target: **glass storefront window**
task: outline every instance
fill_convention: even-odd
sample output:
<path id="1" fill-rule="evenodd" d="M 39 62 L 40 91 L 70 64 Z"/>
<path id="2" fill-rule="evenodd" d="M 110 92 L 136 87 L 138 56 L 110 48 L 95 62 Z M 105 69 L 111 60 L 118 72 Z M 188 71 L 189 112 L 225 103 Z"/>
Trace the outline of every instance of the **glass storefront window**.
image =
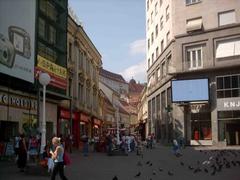
<path id="1" fill-rule="evenodd" d="M 61 119 L 60 124 L 60 134 L 64 135 L 62 136 L 65 137 L 70 134 L 70 121 L 66 119 Z"/>

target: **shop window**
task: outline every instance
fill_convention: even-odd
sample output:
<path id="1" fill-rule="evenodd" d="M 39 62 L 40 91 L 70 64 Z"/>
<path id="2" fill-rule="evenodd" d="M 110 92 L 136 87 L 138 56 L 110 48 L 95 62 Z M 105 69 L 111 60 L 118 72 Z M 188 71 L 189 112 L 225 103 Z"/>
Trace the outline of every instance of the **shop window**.
<path id="1" fill-rule="evenodd" d="M 209 112 L 205 112 L 201 113 L 191 113 L 191 125 L 192 139 L 195 140 L 210 140 L 212 139 L 211 122 L 211 113 Z"/>

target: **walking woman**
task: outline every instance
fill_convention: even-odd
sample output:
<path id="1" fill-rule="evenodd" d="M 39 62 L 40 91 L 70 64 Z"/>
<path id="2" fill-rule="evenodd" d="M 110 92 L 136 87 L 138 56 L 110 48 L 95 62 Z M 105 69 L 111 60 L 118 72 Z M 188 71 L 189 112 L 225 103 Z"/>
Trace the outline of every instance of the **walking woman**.
<path id="1" fill-rule="evenodd" d="M 51 180 L 55 180 L 55 178 L 58 172 L 59 174 L 61 179 L 63 180 L 67 180 L 67 179 L 64 174 L 64 163 L 63 159 L 64 149 L 62 145 L 61 146 L 60 138 L 55 137 L 52 139 L 52 143 L 55 149 L 55 151 L 54 152 L 50 151 L 51 155 L 52 153 L 52 158 L 54 161 L 54 166 L 51 177 Z"/>
<path id="2" fill-rule="evenodd" d="M 24 134 L 21 134 L 20 137 L 19 143 L 18 158 L 17 162 L 18 166 L 19 169 L 20 167 L 20 171 L 23 172 L 27 162 L 27 150 L 25 138 Z"/>

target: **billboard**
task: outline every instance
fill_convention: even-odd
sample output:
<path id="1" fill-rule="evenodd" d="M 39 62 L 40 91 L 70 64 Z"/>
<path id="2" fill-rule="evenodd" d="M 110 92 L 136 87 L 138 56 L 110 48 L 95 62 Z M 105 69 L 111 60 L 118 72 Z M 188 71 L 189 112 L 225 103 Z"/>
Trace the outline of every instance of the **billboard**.
<path id="1" fill-rule="evenodd" d="M 34 72 L 35 50 L 35 32 L 36 10 L 36 0 L 9 0 L 1 0 L 0 3 L 0 72 L 32 83 L 34 82 Z"/>
<path id="2" fill-rule="evenodd" d="M 208 79 L 192 79 L 190 80 L 172 80 L 172 102 L 187 102 L 204 101 L 208 101 L 209 99 L 209 90 Z"/>

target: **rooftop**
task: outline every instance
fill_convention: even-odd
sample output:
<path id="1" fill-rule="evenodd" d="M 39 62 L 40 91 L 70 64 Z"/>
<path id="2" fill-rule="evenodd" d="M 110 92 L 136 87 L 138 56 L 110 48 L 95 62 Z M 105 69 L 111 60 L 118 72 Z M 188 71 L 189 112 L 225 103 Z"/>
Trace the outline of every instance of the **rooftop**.
<path id="1" fill-rule="evenodd" d="M 100 70 L 100 76 L 102 76 L 109 79 L 120 82 L 125 83 L 126 83 L 125 79 L 119 74 L 114 73 L 106 70 L 102 68 Z"/>

